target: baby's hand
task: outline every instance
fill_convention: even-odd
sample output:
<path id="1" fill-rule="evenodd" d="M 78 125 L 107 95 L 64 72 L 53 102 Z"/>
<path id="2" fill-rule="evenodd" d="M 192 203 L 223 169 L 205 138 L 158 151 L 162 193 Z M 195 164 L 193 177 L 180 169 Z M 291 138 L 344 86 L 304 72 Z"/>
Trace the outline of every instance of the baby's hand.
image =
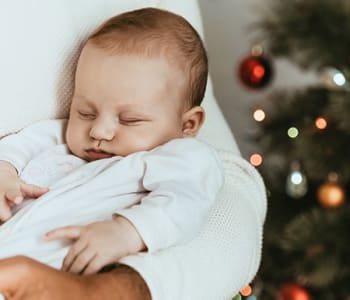
<path id="1" fill-rule="evenodd" d="M 114 263 L 124 256 L 144 250 L 145 246 L 141 238 L 133 225 L 126 219 L 122 217 L 118 217 L 111 221 L 106 221 L 93 223 L 86 226 L 69 226 L 56 229 L 46 233 L 44 238 L 49 241 L 56 239 L 71 239 L 75 240 L 63 262 L 62 270 L 77 273 L 81 273 L 85 275 L 96 273 L 103 267 L 109 264 Z"/>
<path id="2" fill-rule="evenodd" d="M 25 183 L 17 176 L 17 172 L 15 170 L 10 164 L 6 164 L 1 161 L 0 168 L 0 223 L 7 221 L 8 219 L 12 217 L 11 207 L 21 204 L 24 198 L 37 198 L 45 194 L 48 190 L 47 188 L 43 188 L 35 185 Z"/>
<path id="3" fill-rule="evenodd" d="M 1 183 L 0 190 L 0 221 L 3 222 L 7 221 L 8 219 L 12 217 L 11 207 L 21 204 L 25 198 L 37 198 L 48 192 L 49 189 L 30 184 L 27 184 L 23 182 L 18 182 L 18 183 L 5 187 Z"/>

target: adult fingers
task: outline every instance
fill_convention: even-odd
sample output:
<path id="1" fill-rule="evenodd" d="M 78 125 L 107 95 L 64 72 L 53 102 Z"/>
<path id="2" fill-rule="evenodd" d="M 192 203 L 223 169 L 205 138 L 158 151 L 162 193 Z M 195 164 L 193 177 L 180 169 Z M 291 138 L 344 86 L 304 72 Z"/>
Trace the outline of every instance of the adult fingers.
<path id="1" fill-rule="evenodd" d="M 21 191 L 23 196 L 26 197 L 33 198 L 37 198 L 49 191 L 49 189 L 44 187 L 40 187 L 32 184 L 21 183 L 20 186 Z"/>
<path id="2" fill-rule="evenodd" d="M 71 246 L 68 252 L 68 253 L 64 259 L 62 266 L 62 270 L 65 271 L 70 271 L 72 265 L 79 254 L 88 246 L 87 241 L 81 238 L 80 238 Z"/>

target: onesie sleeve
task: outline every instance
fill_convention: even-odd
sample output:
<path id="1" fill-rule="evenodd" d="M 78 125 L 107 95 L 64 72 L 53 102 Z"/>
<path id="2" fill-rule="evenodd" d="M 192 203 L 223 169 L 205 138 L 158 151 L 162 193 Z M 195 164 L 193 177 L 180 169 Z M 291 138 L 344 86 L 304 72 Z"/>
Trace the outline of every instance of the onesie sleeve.
<path id="1" fill-rule="evenodd" d="M 6 161 L 12 164 L 16 168 L 19 175 L 20 175 L 23 169 L 32 158 L 47 148 L 48 148 L 64 142 L 64 133 L 67 121 L 67 119 L 58 119 L 56 120 L 46 120 L 37 122 L 27 127 L 16 133 L 12 134 L 0 139 L 0 161 Z"/>
<path id="2" fill-rule="evenodd" d="M 140 234 L 147 247 L 149 253 L 188 241 L 197 234 L 207 219 L 210 210 L 223 183 L 223 172 L 221 163 L 214 149 L 207 145 L 193 138 L 186 138 L 171 141 L 157 148 L 143 156 L 144 169 L 145 171 L 142 182 L 144 188 L 151 192 L 142 199 L 140 204 L 115 212 L 125 217 L 131 221 Z"/>

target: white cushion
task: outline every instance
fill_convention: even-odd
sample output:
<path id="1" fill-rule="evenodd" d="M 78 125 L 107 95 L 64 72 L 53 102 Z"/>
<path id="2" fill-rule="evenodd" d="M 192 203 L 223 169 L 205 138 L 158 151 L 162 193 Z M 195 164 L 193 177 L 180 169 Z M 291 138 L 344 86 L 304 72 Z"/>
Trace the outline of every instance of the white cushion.
<path id="1" fill-rule="evenodd" d="M 7 134 L 18 130 L 38 120 L 53 118 L 61 118 L 67 116 L 72 93 L 73 73 L 82 42 L 96 26 L 108 18 L 121 12 L 147 6 L 152 6 L 171 10 L 186 17 L 202 35 L 201 21 L 197 1 L 189 0 L 172 1 L 130 0 L 53 0 L 47 1 L 31 0 L 0 1 L 0 34 L 2 41 L 0 49 L 0 77 L 1 87 L 0 110 L 0 137 Z M 210 82 L 204 104 L 207 111 L 207 121 L 199 137 L 215 146 L 229 150 L 237 150 L 230 131 L 216 103 L 212 93 Z"/>

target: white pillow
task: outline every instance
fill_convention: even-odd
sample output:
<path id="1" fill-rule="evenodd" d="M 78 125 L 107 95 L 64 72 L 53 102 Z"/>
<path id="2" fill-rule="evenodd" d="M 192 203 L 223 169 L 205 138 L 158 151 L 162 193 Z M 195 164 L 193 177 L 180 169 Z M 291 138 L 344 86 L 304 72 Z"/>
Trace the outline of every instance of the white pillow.
<path id="1" fill-rule="evenodd" d="M 147 6 L 152 6 L 167 9 L 184 16 L 197 29 L 199 33 L 203 34 L 199 9 L 197 1 L 191 0 L 164 0 L 160 1 L 148 0 L 52 0 L 48 1 L 38 0 L 13 0 L 9 1 L 0 1 L 0 35 L 2 40 L 0 50 L 0 77 L 1 87 L 0 110 L 0 137 L 9 133 L 14 132 L 38 120 L 67 117 L 72 93 L 73 75 L 82 41 L 102 22 L 112 16 L 125 11 Z M 204 105 L 207 109 L 207 121 L 199 137 L 221 148 L 230 149 L 235 149 L 235 145 L 230 132 L 218 108 L 209 85 L 208 91 Z"/>

